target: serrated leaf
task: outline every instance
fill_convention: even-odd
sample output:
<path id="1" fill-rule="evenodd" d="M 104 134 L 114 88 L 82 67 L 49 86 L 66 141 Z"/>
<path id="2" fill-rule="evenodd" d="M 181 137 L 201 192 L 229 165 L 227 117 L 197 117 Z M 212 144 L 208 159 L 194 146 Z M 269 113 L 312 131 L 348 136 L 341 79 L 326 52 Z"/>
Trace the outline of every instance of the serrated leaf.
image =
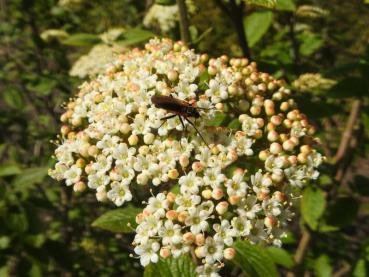
<path id="1" fill-rule="evenodd" d="M 46 167 L 38 167 L 36 168 L 30 168 L 26 169 L 20 174 L 16 176 L 13 182 L 13 185 L 16 190 L 22 190 L 33 186 L 33 185 L 37 183 L 41 183 L 46 176 L 47 176 L 48 168 Z"/>
<path id="2" fill-rule="evenodd" d="M 132 233 L 132 229 L 134 229 L 137 225 L 135 221 L 135 216 L 143 210 L 135 207 L 129 206 L 130 207 L 116 209 L 108 212 L 102 215 L 93 222 L 91 226 L 96 227 L 113 232 L 122 233 Z"/>
<path id="3" fill-rule="evenodd" d="M 369 274 L 366 272 L 368 272 L 367 268 L 367 264 L 365 260 L 363 259 L 359 259 L 356 264 L 353 272 L 353 276 L 356 277 L 367 277 Z"/>
<path id="4" fill-rule="evenodd" d="M 314 266 L 314 270 L 317 277 L 327 277 L 331 276 L 332 272 L 332 267 L 330 263 L 330 258 L 326 255 L 322 254 L 324 255 L 320 255 L 315 261 Z"/>
<path id="5" fill-rule="evenodd" d="M 5 163 L 0 165 L 0 177 L 10 176 L 12 175 L 16 175 L 21 173 L 21 169 L 18 164 L 12 163 Z"/>
<path id="6" fill-rule="evenodd" d="M 296 6 L 294 2 L 294 0 L 277 0 L 276 7 L 277 10 L 286 11 L 294 11 L 296 10 Z"/>
<path id="7" fill-rule="evenodd" d="M 268 247 L 267 249 L 268 253 L 273 261 L 277 264 L 282 266 L 288 269 L 291 269 L 294 265 L 294 261 L 290 254 L 285 250 L 283 248 L 275 247 Z"/>
<path id="8" fill-rule="evenodd" d="M 301 210 L 302 216 L 307 224 L 315 231 L 318 226 L 318 222 L 324 211 L 326 204 L 326 200 L 324 196 L 324 194 L 322 190 L 310 187 L 307 187 L 304 191 L 303 196 L 301 202 Z"/>
<path id="9" fill-rule="evenodd" d="M 270 11 L 258 11 L 260 12 L 255 12 L 248 16 L 244 19 L 244 25 L 247 39 L 250 47 L 254 46 L 266 33 L 271 25 L 273 20 L 273 13 Z"/>
<path id="10" fill-rule="evenodd" d="M 237 254 L 232 261 L 241 268 L 244 272 L 250 276 L 261 277 L 267 276 L 269 277 L 278 276 L 278 272 L 274 263 L 270 256 L 268 255 L 264 248 L 256 245 L 252 245 L 246 241 L 237 241 L 234 245 Z"/>
<path id="11" fill-rule="evenodd" d="M 247 4 L 252 5 L 264 7 L 268 8 L 272 8 L 276 7 L 277 1 L 278 0 L 246 0 Z"/>
<path id="12" fill-rule="evenodd" d="M 145 269 L 144 273 L 144 277 L 158 277 L 156 276 L 165 277 L 192 277 L 196 276 L 196 265 L 191 259 L 188 255 L 183 255 L 177 258 L 170 257 L 166 259 L 160 259 L 158 263 L 148 265 Z"/>
<path id="13" fill-rule="evenodd" d="M 143 42 L 155 36 L 155 34 L 150 31 L 138 28 L 134 28 L 123 33 L 120 36 L 117 40 L 116 43 L 122 46 L 127 46 Z"/>
<path id="14" fill-rule="evenodd" d="M 77 34 L 71 35 L 69 37 L 61 41 L 63 43 L 62 44 L 70 46 L 91 46 L 101 42 L 101 40 L 98 35 L 85 33 L 81 33 Z"/>

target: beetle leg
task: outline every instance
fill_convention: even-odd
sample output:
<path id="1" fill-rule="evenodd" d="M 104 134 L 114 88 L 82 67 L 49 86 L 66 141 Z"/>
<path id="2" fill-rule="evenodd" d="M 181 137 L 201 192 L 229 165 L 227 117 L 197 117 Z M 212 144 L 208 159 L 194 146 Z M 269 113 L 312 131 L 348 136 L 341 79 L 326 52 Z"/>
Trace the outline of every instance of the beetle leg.
<path id="1" fill-rule="evenodd" d="M 196 131 L 199 135 L 203 141 L 207 146 L 210 150 L 210 147 L 209 146 L 201 134 L 193 123 L 194 122 L 192 122 L 186 117 L 183 118 L 186 120 L 190 125 L 191 123 L 191 125 Z"/>
<path id="2" fill-rule="evenodd" d="M 167 120 L 176 116 L 177 115 L 171 115 L 164 117 L 159 120 L 162 120 L 163 121 L 159 127 L 156 129 L 160 129 L 160 128 Z"/>

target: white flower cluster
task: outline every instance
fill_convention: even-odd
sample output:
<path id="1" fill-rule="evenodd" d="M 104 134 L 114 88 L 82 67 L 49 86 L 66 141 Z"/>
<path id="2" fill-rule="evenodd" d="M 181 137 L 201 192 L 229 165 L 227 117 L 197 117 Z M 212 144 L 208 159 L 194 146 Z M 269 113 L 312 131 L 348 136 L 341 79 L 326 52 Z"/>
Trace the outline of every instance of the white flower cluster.
<path id="1" fill-rule="evenodd" d="M 153 4 L 150 8 L 146 14 L 144 18 L 143 23 L 146 27 L 159 27 L 163 33 L 167 33 L 177 25 L 175 24 L 179 21 L 178 7 L 176 4 L 172 5 L 165 5 Z M 195 14 L 196 8 L 192 0 L 186 0 L 186 4 L 189 14 Z"/>
<path id="2" fill-rule="evenodd" d="M 337 83 L 336 81 L 331 79 L 325 78 L 320 74 L 318 73 L 306 73 L 301 75 L 292 83 L 292 84 L 295 89 L 302 92 L 313 92 L 323 90 L 327 90 L 329 89 Z"/>
<path id="3" fill-rule="evenodd" d="M 116 59 L 118 55 L 126 51 L 126 48 L 115 44 L 111 45 L 105 44 L 98 44 L 93 46 L 90 51 L 86 54 L 81 56 L 77 60 L 73 65 L 69 73 L 71 77 L 72 76 L 78 77 L 82 79 L 91 76 L 95 76 L 104 72 L 107 67 Z"/>
<path id="4" fill-rule="evenodd" d="M 133 244 L 143 266 L 157 262 L 159 258 L 176 257 L 192 251 L 202 264 L 197 268 L 199 276 L 217 276 L 224 259 L 232 259 L 236 253 L 231 244 L 239 238 L 253 243 L 262 242 L 280 245 L 287 224 L 293 215 L 291 211 L 292 200 L 306 182 L 319 176 L 316 170 L 323 158 L 314 148 L 316 141 L 313 137 L 314 129 L 296 106 L 282 82 L 265 73 L 257 72 L 255 63 L 249 63 L 247 59 L 229 59 L 226 55 L 210 60 L 206 54 L 198 55 L 180 42 L 153 39 L 141 50 L 135 49 L 121 56 L 98 78 L 82 85 L 76 98 L 67 105 L 67 111 L 62 115 L 61 142 L 55 153 L 57 162 L 50 175 L 73 186 L 75 191 L 81 191 L 87 187 L 96 190 L 97 200 L 112 200 L 117 206 L 143 195 L 138 186 L 150 186 L 158 193 L 149 198 L 143 211 L 135 218 L 138 224 Z M 184 130 L 179 118 L 175 117 L 165 121 L 160 120 L 168 115 L 166 110 L 157 107 L 150 101 L 153 95 L 172 96 L 190 103 L 201 113 L 201 117 L 193 122 L 204 138 L 204 142 L 194 128 L 186 120 Z"/>

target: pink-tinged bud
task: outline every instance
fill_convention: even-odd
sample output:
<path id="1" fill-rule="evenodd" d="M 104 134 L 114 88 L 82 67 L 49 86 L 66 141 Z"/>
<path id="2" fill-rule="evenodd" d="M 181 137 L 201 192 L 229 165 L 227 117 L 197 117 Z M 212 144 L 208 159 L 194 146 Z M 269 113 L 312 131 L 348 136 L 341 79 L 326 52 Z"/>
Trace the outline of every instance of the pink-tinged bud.
<path id="1" fill-rule="evenodd" d="M 142 223 L 145 217 L 143 213 L 140 213 L 136 215 L 135 220 L 137 224 L 138 224 Z"/>
<path id="2" fill-rule="evenodd" d="M 176 198 L 176 194 L 172 193 L 174 192 L 169 192 L 166 197 L 169 202 L 172 203 L 174 202 Z"/>
<path id="3" fill-rule="evenodd" d="M 233 84 L 233 85 L 228 86 L 228 92 L 232 95 L 236 95 L 238 91 L 238 87 L 237 86 Z"/>
<path id="4" fill-rule="evenodd" d="M 174 80 L 175 82 L 178 78 L 178 72 L 174 70 L 169 70 L 167 74 L 168 79 L 173 82 Z"/>
<path id="5" fill-rule="evenodd" d="M 271 122 L 272 123 L 277 126 L 281 124 L 282 122 L 282 117 L 278 115 L 273 115 L 270 120 Z"/>
<path id="6" fill-rule="evenodd" d="M 86 161 L 84 159 L 80 158 L 78 160 L 77 158 L 76 165 L 77 167 L 82 168 L 86 165 Z"/>
<path id="7" fill-rule="evenodd" d="M 260 139 L 263 135 L 263 134 L 262 130 L 258 129 L 257 131 L 256 129 L 254 136 L 256 139 Z"/>
<path id="8" fill-rule="evenodd" d="M 267 139 L 272 142 L 277 141 L 279 137 L 279 134 L 274 130 L 272 130 L 268 132 Z"/>
<path id="9" fill-rule="evenodd" d="M 137 135 L 131 135 L 130 137 L 129 135 L 128 141 L 129 145 L 130 145 L 132 146 L 137 145 L 139 139 Z"/>
<path id="10" fill-rule="evenodd" d="M 236 161 L 238 158 L 237 152 L 234 150 L 229 150 L 229 152 L 227 154 L 227 158 L 231 160 L 232 161 Z"/>
<path id="11" fill-rule="evenodd" d="M 200 57 L 200 61 L 203 63 L 207 62 L 209 59 L 209 55 L 207 54 L 202 54 Z"/>
<path id="12" fill-rule="evenodd" d="M 79 118 L 73 118 L 71 121 L 72 125 L 77 127 L 81 125 L 82 123 L 82 119 L 78 117 Z"/>
<path id="13" fill-rule="evenodd" d="M 263 127 L 265 123 L 263 118 L 258 118 L 256 119 L 256 123 L 257 123 L 259 128 L 262 128 Z"/>
<path id="14" fill-rule="evenodd" d="M 277 201 L 282 203 L 286 201 L 286 199 L 287 199 L 285 194 L 283 192 L 277 191 L 273 193 L 273 195 Z"/>
<path id="15" fill-rule="evenodd" d="M 250 109 L 250 113 L 255 116 L 260 114 L 261 112 L 261 108 L 258 106 L 252 106 Z"/>
<path id="16" fill-rule="evenodd" d="M 192 170 L 196 172 L 197 173 L 203 171 L 204 167 L 201 162 L 194 162 L 192 165 Z"/>
<path id="17" fill-rule="evenodd" d="M 253 84 L 255 82 L 250 78 L 246 78 L 244 82 L 246 86 L 249 86 Z M 247 74 L 246 72 L 245 74 Z"/>
<path id="18" fill-rule="evenodd" d="M 186 155 L 181 155 L 179 159 L 179 162 L 182 167 L 187 167 L 189 164 L 189 157 Z"/>
<path id="19" fill-rule="evenodd" d="M 276 227 L 277 222 L 278 222 L 276 218 L 272 216 L 268 216 L 266 217 L 265 217 L 264 221 L 264 225 L 268 228 L 270 229 L 274 227 L 275 225 Z"/>
<path id="20" fill-rule="evenodd" d="M 258 81 L 259 77 L 259 73 L 257 72 L 253 72 L 252 74 L 251 72 L 250 78 L 254 81 Z"/>
<path id="21" fill-rule="evenodd" d="M 212 192 L 212 196 L 215 200 L 219 200 L 223 197 L 224 193 L 223 190 L 219 188 L 215 188 L 215 190 L 214 188 Z"/>
<path id="22" fill-rule="evenodd" d="M 283 149 L 286 151 L 292 151 L 294 149 L 295 145 L 295 143 L 291 140 L 287 140 L 283 142 Z"/>
<path id="23" fill-rule="evenodd" d="M 166 247 L 164 247 L 160 249 L 160 256 L 165 259 L 169 257 L 170 255 L 171 257 L 171 251 Z"/>
<path id="24" fill-rule="evenodd" d="M 260 160 L 264 161 L 268 158 L 269 154 L 270 153 L 266 150 L 263 150 L 259 152 L 259 156 L 258 154 Z"/>
<path id="25" fill-rule="evenodd" d="M 240 202 L 241 198 L 237 196 L 230 196 L 229 199 L 229 203 L 233 205 L 234 205 Z"/>
<path id="26" fill-rule="evenodd" d="M 297 120 L 298 114 L 296 110 L 292 110 L 294 111 L 291 111 L 287 113 L 287 117 L 288 119 L 293 121 Z"/>
<path id="27" fill-rule="evenodd" d="M 282 146 L 278 143 L 275 142 L 270 145 L 270 149 L 269 149 L 272 154 L 276 155 L 280 153 L 281 153 L 282 150 Z"/>
<path id="28" fill-rule="evenodd" d="M 75 183 L 73 187 L 73 190 L 76 192 L 83 192 L 86 188 L 86 184 L 84 182 L 80 181 L 76 183 Z"/>
<path id="29" fill-rule="evenodd" d="M 200 233 L 201 234 L 197 234 L 195 237 L 195 243 L 197 246 L 201 246 L 204 245 L 205 241 L 204 235 Z"/>
<path id="30" fill-rule="evenodd" d="M 184 243 L 188 244 L 192 244 L 194 242 L 195 238 L 194 234 L 192 232 L 188 232 L 186 233 L 182 236 Z"/>
<path id="31" fill-rule="evenodd" d="M 299 143 L 299 138 L 295 137 L 296 136 L 291 136 L 290 140 L 296 145 L 300 144 Z"/>
<path id="32" fill-rule="evenodd" d="M 282 102 L 280 106 L 280 109 L 285 112 L 286 111 L 290 108 L 290 106 L 288 102 Z"/>
<path id="33" fill-rule="evenodd" d="M 202 197 L 206 199 L 210 199 L 212 196 L 212 191 L 210 189 L 206 189 L 201 192 Z"/>
<path id="34" fill-rule="evenodd" d="M 235 79 L 238 81 L 242 80 L 243 76 L 241 72 L 236 72 L 234 75 Z"/>
<path id="35" fill-rule="evenodd" d="M 309 154 L 312 150 L 311 146 L 307 145 L 302 145 L 300 148 L 301 153 L 305 154 Z"/>
<path id="36" fill-rule="evenodd" d="M 86 174 L 90 174 L 94 171 L 92 167 L 92 164 L 91 163 L 86 165 L 84 171 L 85 169 Z"/>
<path id="37" fill-rule="evenodd" d="M 88 148 L 88 154 L 91 156 L 95 156 L 99 153 L 99 149 L 96 147 L 98 146 L 92 145 Z"/>
<path id="38" fill-rule="evenodd" d="M 68 133 L 67 138 L 71 140 L 75 140 L 76 136 L 76 133 L 72 131 Z"/>
<path id="39" fill-rule="evenodd" d="M 218 213 L 218 214 L 222 215 L 227 212 L 229 204 L 228 202 L 224 201 L 221 202 L 216 205 L 216 210 Z"/>
<path id="40" fill-rule="evenodd" d="M 257 87 L 259 91 L 264 92 L 268 89 L 267 88 L 265 84 L 264 83 L 260 83 L 260 85 L 259 83 Z"/>
<path id="41" fill-rule="evenodd" d="M 170 171 L 169 169 L 168 176 L 169 178 L 173 180 L 178 178 L 179 174 L 180 173 L 176 170 L 178 169 L 171 169 Z"/>
<path id="42" fill-rule="evenodd" d="M 69 126 L 68 125 L 64 125 L 61 127 L 61 131 L 62 135 L 66 136 L 71 130 Z"/>
<path id="43" fill-rule="evenodd" d="M 262 201 L 269 198 L 269 194 L 266 192 L 259 192 L 257 195 L 257 199 L 260 201 Z"/>
<path id="44" fill-rule="evenodd" d="M 280 101 L 283 99 L 283 94 L 280 92 L 274 92 L 272 96 L 273 100 Z"/>
<path id="45" fill-rule="evenodd" d="M 276 89 L 276 84 L 273 82 L 268 83 L 268 84 L 267 88 L 268 86 L 268 90 L 272 91 Z"/>
<path id="46" fill-rule="evenodd" d="M 213 76 L 217 74 L 217 68 L 214 66 L 210 66 L 209 65 L 208 70 L 209 75 L 212 75 Z"/>
<path id="47" fill-rule="evenodd" d="M 174 210 L 170 210 L 166 212 L 166 218 L 173 221 L 174 220 L 176 220 L 178 216 L 178 213 Z"/>
<path id="48" fill-rule="evenodd" d="M 150 215 L 151 215 L 151 213 L 148 209 L 144 209 L 143 212 L 144 216 L 146 217 Z"/>
<path id="49" fill-rule="evenodd" d="M 236 250 L 233 248 L 226 248 L 225 250 L 224 248 L 223 254 L 225 259 L 230 260 L 231 260 L 235 257 L 236 253 Z"/>
<path id="50" fill-rule="evenodd" d="M 196 257 L 200 259 L 204 257 L 205 255 L 205 250 L 203 246 L 199 247 L 198 246 L 195 250 L 195 253 Z"/>
<path id="51" fill-rule="evenodd" d="M 307 119 L 302 119 L 300 122 L 303 127 L 305 128 L 309 126 L 309 123 Z"/>
<path id="52" fill-rule="evenodd" d="M 292 155 L 288 157 L 288 160 L 291 165 L 296 165 L 297 163 L 297 157 L 294 155 Z"/>
<path id="53" fill-rule="evenodd" d="M 276 129 L 276 125 L 272 124 L 274 123 L 269 122 L 267 125 L 267 130 L 270 131 L 271 131 Z"/>
<path id="54" fill-rule="evenodd" d="M 283 125 L 287 128 L 291 128 L 293 123 L 290 119 L 286 119 L 284 120 L 283 121 Z"/>
<path id="55" fill-rule="evenodd" d="M 273 174 L 272 172 L 271 178 L 274 182 L 278 183 L 282 181 L 284 177 L 284 174 L 281 172 L 274 172 Z"/>
<path id="56" fill-rule="evenodd" d="M 183 223 L 186 219 L 188 217 L 188 213 L 184 211 L 182 213 L 181 211 L 178 215 L 178 221 Z"/>
<path id="57" fill-rule="evenodd" d="M 299 153 L 297 157 L 298 162 L 302 163 L 303 164 L 307 162 L 307 155 L 303 153 Z"/>

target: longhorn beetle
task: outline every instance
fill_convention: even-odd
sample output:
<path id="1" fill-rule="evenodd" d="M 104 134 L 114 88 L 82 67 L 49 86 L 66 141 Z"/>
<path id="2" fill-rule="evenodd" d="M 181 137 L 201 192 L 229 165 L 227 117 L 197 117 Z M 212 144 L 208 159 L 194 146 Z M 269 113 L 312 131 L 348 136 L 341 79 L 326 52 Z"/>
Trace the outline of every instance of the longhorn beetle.
<path id="1" fill-rule="evenodd" d="M 195 107 L 186 101 L 175 98 L 172 96 L 161 96 L 155 95 L 151 97 L 152 103 L 158 108 L 164 109 L 172 114 L 160 119 L 164 121 L 159 127 L 159 128 L 164 124 L 166 120 L 178 116 L 179 119 L 184 130 L 187 130 L 184 124 L 184 120 L 188 122 L 196 131 L 207 146 L 209 149 L 209 147 L 205 140 L 192 121 L 188 119 L 190 117 L 199 118 L 200 114 L 198 110 L 199 108 Z"/>

